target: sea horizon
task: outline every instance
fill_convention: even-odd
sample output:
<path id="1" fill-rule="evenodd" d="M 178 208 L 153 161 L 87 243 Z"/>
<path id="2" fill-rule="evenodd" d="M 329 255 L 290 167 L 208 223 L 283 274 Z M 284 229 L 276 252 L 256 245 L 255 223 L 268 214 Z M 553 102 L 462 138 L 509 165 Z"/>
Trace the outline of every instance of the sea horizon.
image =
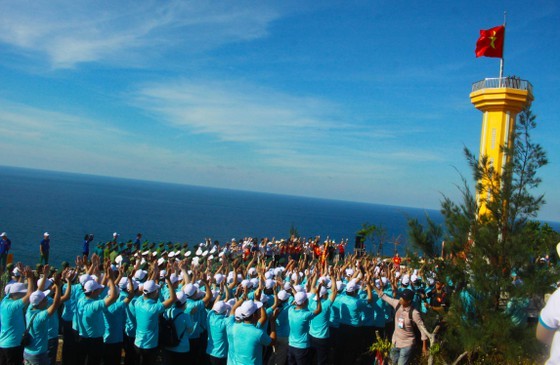
<path id="1" fill-rule="evenodd" d="M 301 196 L 145 180 L 7 166 L 0 166 L 1 199 L 0 230 L 8 233 L 16 261 L 33 264 L 39 260 L 38 246 L 44 232 L 50 232 L 52 242 L 51 263 L 58 266 L 61 261 L 73 260 L 81 251 L 84 234 L 95 233 L 94 243 L 110 241 L 113 232 L 118 232 L 122 241 L 134 240 L 136 233 L 143 233 L 145 239 L 152 242 L 188 242 L 191 247 L 209 237 L 222 243 L 233 238 L 253 237 L 287 238 L 291 227 L 296 228 L 301 237 L 314 237 L 320 234 L 322 241 L 328 237 L 337 241 L 347 238 L 352 252 L 356 233 L 364 223 L 382 226 L 386 231 L 382 254 L 391 256 L 396 248 L 402 255 L 409 248 L 407 219 L 414 217 L 425 223 L 426 214 L 438 224 L 443 224 L 443 218 L 438 210 Z M 368 241 L 366 250 L 374 253 L 379 248 Z M 546 222 L 557 230 L 560 225 L 554 222 Z"/>

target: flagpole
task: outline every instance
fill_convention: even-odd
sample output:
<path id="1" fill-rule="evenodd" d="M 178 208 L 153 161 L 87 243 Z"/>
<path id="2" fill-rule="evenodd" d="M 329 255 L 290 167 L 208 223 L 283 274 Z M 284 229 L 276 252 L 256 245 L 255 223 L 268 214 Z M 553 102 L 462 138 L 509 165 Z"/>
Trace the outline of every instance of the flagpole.
<path id="1" fill-rule="evenodd" d="M 504 11 L 504 24 L 503 22 L 504 30 L 504 37 L 503 42 L 502 55 L 500 63 L 500 74 L 499 76 L 500 80 L 500 87 L 502 83 L 502 82 L 504 67 L 505 39 L 506 32 L 505 31 L 506 24 L 507 18 L 507 11 Z"/>

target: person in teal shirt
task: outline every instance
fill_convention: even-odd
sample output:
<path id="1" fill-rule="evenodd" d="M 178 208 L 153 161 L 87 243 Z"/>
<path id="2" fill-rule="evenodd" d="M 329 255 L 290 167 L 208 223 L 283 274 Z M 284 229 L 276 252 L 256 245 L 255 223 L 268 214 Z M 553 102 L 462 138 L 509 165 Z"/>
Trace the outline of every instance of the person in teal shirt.
<path id="1" fill-rule="evenodd" d="M 283 365 L 287 362 L 288 344 L 288 340 L 290 331 L 288 315 L 290 309 L 292 305 L 289 300 L 291 297 L 286 290 L 280 290 L 276 296 L 277 298 L 276 302 L 273 308 L 276 313 L 275 319 L 276 329 L 276 342 L 274 346 L 274 350 L 268 364 L 271 365 Z"/>
<path id="2" fill-rule="evenodd" d="M 77 303 L 77 314 L 80 342 L 80 362 L 95 365 L 101 363 L 103 351 L 103 337 L 105 330 L 103 316 L 103 312 L 108 307 L 115 302 L 118 296 L 115 286 L 110 265 L 105 264 L 105 275 L 108 279 L 109 294 L 103 299 L 101 297 L 104 287 L 94 280 L 87 281 L 84 285 L 84 295 Z M 95 254 L 92 258 L 93 265 L 99 265 L 98 258 Z"/>
<path id="3" fill-rule="evenodd" d="M 21 339 L 25 329 L 24 316 L 23 318 L 24 309 L 29 302 L 29 298 L 34 290 L 34 281 L 33 274 L 30 268 L 26 267 L 24 271 L 24 275 L 27 279 L 27 287 L 22 283 L 18 282 L 10 284 L 6 291 L 7 295 L 2 301 L 0 305 L 0 322 L 1 326 L 0 335 L 0 363 L 10 365 L 20 365 L 23 361 L 23 349 L 21 345 Z"/>
<path id="4" fill-rule="evenodd" d="M 102 312 L 105 330 L 103 336 L 104 347 L 103 360 L 103 365 L 120 365 L 123 346 L 123 339 L 125 327 L 126 314 L 125 312 L 127 307 L 134 296 L 134 292 L 129 290 L 128 292 L 118 292 L 121 290 L 117 288 L 116 289 L 119 294 L 117 300 L 109 306 Z M 130 287 L 133 287 L 131 276 L 125 278 L 128 282 Z"/>
<path id="5" fill-rule="evenodd" d="M 337 296 L 338 292 L 336 284 L 332 284 L 332 291 L 329 296 L 326 287 L 321 287 L 319 291 L 313 288 L 312 293 L 315 294 L 309 305 L 309 310 L 315 310 L 320 301 L 323 310 L 311 320 L 309 333 L 310 337 L 311 346 L 315 352 L 317 360 L 317 364 L 326 365 L 328 360 L 329 342 L 330 336 L 329 323 L 331 308 Z"/>
<path id="6" fill-rule="evenodd" d="M 294 297 L 295 307 L 291 307 L 288 312 L 288 317 L 290 329 L 288 353 L 288 363 L 298 365 L 306 365 L 310 363 L 311 350 L 310 352 L 311 345 L 309 336 L 310 324 L 311 320 L 322 312 L 322 303 L 319 299 L 316 308 L 312 313 L 308 308 L 308 298 L 306 292 L 297 292 Z M 322 284 L 319 284 L 318 290 L 322 289 Z"/>
<path id="7" fill-rule="evenodd" d="M 48 354 L 48 334 L 49 318 L 54 315 L 58 315 L 57 311 L 60 304 L 60 276 L 58 276 L 54 284 L 51 285 L 54 292 L 54 296 L 52 304 L 48 306 L 47 294 L 51 291 L 44 292 L 39 290 L 32 293 L 30 297 L 30 303 L 31 305 L 26 314 L 27 329 L 31 337 L 30 343 L 25 347 L 23 356 L 26 365 L 50 365 L 50 360 Z"/>
<path id="8" fill-rule="evenodd" d="M 258 327 L 262 327 L 267 320 L 266 312 L 261 302 L 257 302 L 250 300 L 244 301 L 239 307 L 235 309 L 235 317 L 237 321 L 231 328 L 233 343 L 232 342 L 234 362 L 237 365 L 262 365 L 262 346 L 267 346 L 271 345 L 276 337 L 276 331 L 274 321 L 271 321 L 271 331 L 269 335 Z"/>
<path id="9" fill-rule="evenodd" d="M 176 294 L 169 279 L 169 273 L 165 276 L 165 281 L 170 291 L 170 297 L 162 303 L 158 301 L 160 286 L 155 283 L 155 276 L 159 273 L 156 261 L 152 266 L 152 278 L 143 284 L 143 296 L 136 301 L 135 308 L 137 327 L 135 343 L 138 365 L 154 365 L 158 351 L 158 316 L 176 302 Z"/>
<path id="10" fill-rule="evenodd" d="M 187 298 L 183 292 L 177 292 L 176 295 L 177 300 L 174 306 L 171 307 L 164 312 L 164 317 L 173 320 L 180 341 L 178 345 L 174 347 L 166 347 L 164 353 L 165 365 L 178 365 L 191 364 L 189 336 L 195 329 L 196 324 L 193 322 L 189 313 L 185 311 Z"/>
<path id="11" fill-rule="evenodd" d="M 211 365 L 225 365 L 227 361 L 228 343 L 227 338 L 226 327 L 227 319 L 226 314 L 229 307 L 223 300 L 217 300 L 214 304 L 212 308 L 208 313 L 207 317 L 208 341 L 206 351 L 209 361 Z"/>

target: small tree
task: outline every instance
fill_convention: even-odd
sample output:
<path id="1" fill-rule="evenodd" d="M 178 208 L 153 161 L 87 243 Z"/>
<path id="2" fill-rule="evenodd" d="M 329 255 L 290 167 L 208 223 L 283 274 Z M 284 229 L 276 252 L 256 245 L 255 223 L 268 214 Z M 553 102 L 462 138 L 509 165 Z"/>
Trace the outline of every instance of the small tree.
<path id="1" fill-rule="evenodd" d="M 502 171 L 494 168 L 486 156 L 477 157 L 465 148 L 465 154 L 476 184 L 476 193 L 482 197 L 489 189 L 490 198 L 486 203 L 487 213 L 481 214 L 476 198 L 464 177 L 460 188 L 462 203 L 456 203 L 446 196 L 443 200 L 441 211 L 444 217 L 447 230 L 446 249 L 448 256 L 444 271 L 440 274 L 451 280 L 456 288 L 452 308 L 446 317 L 448 328 L 446 332 L 445 351 L 453 358 L 467 350 L 471 360 L 481 363 L 520 363 L 536 359 L 539 355 L 533 330 L 523 326 L 517 326 L 505 309 L 508 302 L 512 297 L 529 298 L 533 295 L 542 295 L 550 281 L 546 276 L 546 270 L 538 270 L 531 259 L 536 253 L 549 250 L 551 234 L 541 241 L 536 239 L 542 232 L 539 224 L 530 222 L 544 202 L 544 195 L 535 195 L 531 192 L 540 185 L 541 180 L 537 175 L 538 169 L 547 164 L 546 154 L 540 145 L 532 142 L 530 133 L 536 126 L 535 117 L 528 108 L 520 113 L 512 144 L 504 147 L 506 162 Z M 412 237 L 429 251 L 430 237 L 416 222 L 409 223 Z M 523 286 L 512 280 L 513 271 L 527 283 Z M 541 285 L 536 286 L 530 285 L 539 281 Z"/>
<path id="2" fill-rule="evenodd" d="M 408 219 L 409 232 L 409 237 L 412 244 L 417 248 L 421 250 L 426 258 L 433 259 L 438 256 L 438 243 L 439 243 L 443 233 L 442 227 L 437 224 L 426 215 L 427 228 L 420 224 L 417 218 Z"/>

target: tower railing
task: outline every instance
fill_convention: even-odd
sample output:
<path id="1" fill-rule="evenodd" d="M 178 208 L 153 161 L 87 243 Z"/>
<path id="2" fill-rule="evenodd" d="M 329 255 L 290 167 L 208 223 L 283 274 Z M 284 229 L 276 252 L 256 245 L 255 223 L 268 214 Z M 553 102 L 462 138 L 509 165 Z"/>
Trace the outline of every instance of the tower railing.
<path id="1" fill-rule="evenodd" d="M 472 92 L 474 92 L 482 89 L 493 88 L 509 88 L 521 90 L 526 90 L 532 94 L 532 85 L 529 81 L 520 79 L 520 78 L 513 76 L 508 77 L 498 78 L 487 78 L 483 80 L 473 83 L 472 88 Z"/>

